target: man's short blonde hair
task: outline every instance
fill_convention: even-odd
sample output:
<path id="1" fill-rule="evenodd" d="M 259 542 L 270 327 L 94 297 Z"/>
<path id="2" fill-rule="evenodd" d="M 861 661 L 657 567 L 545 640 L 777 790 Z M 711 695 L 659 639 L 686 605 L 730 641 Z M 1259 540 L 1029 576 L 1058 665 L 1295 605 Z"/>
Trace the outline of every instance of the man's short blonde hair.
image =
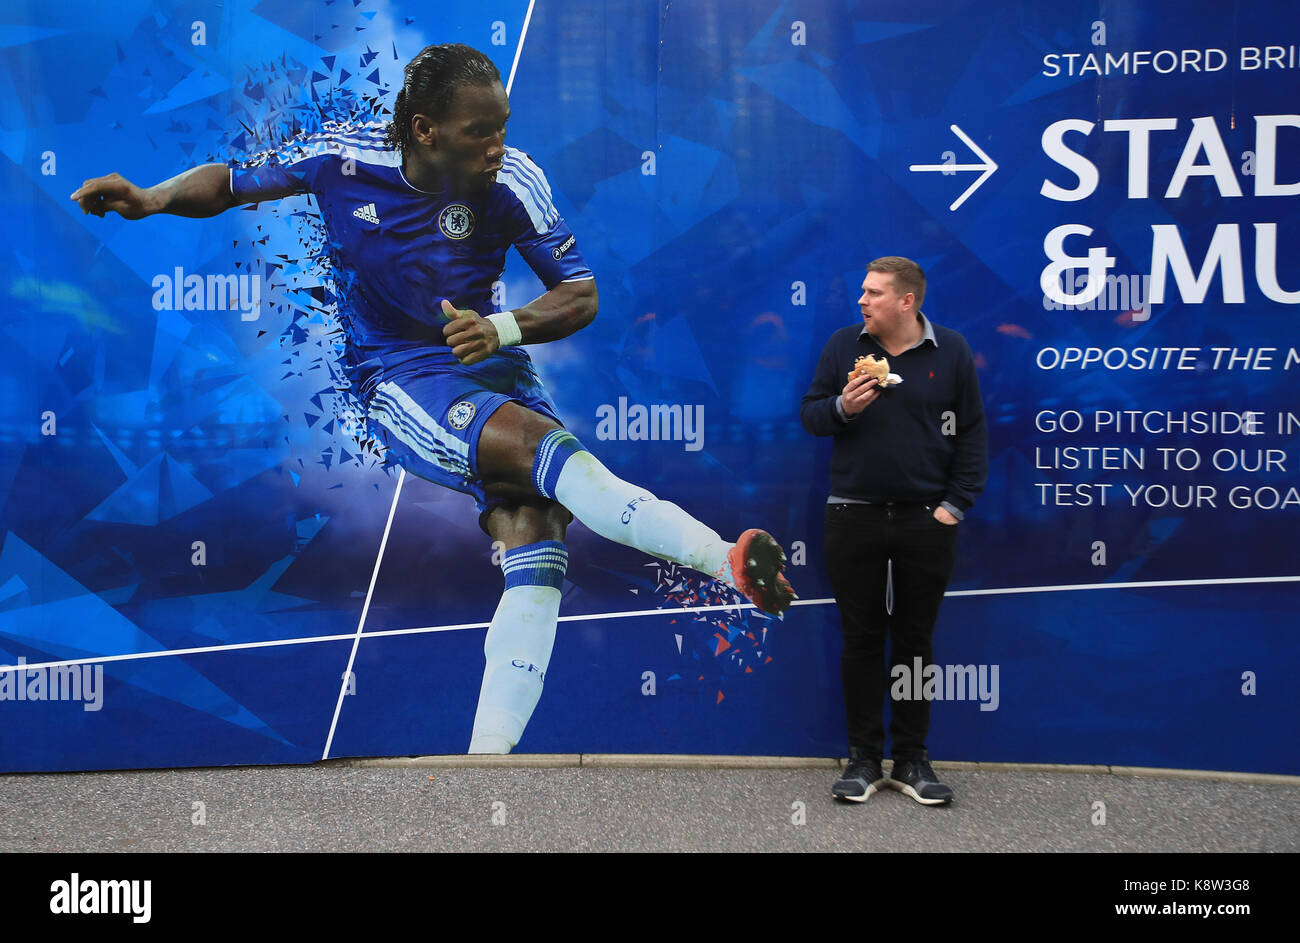
<path id="1" fill-rule="evenodd" d="M 904 257 L 890 256 L 876 259 L 868 264 L 867 271 L 888 274 L 893 277 L 895 287 L 900 296 L 909 292 L 913 293 L 915 298 L 915 309 L 920 312 L 926 289 L 926 280 L 924 272 L 918 264 Z"/>

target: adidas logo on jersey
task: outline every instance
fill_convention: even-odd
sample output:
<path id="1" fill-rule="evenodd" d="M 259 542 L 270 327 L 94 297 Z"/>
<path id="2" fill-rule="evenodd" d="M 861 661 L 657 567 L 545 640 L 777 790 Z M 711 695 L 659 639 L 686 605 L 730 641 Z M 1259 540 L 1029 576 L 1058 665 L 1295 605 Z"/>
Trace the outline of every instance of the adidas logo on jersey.
<path id="1" fill-rule="evenodd" d="M 377 224 L 379 221 L 374 203 L 371 203 L 354 210 L 354 216 L 367 222 Z"/>

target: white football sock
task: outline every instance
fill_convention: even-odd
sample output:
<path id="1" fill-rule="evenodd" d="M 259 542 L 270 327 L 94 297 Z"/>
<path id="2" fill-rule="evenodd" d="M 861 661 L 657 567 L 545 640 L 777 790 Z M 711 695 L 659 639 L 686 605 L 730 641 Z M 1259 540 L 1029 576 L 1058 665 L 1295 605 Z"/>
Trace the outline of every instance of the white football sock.
<path id="1" fill-rule="evenodd" d="M 658 499 L 649 491 L 618 478 L 586 450 L 574 453 L 564 464 L 555 486 L 555 499 L 591 530 L 604 537 L 663 559 L 682 564 L 734 585 L 727 556 L 732 544 L 722 539 L 719 534 L 688 514 L 676 504 Z"/>
<path id="2" fill-rule="evenodd" d="M 568 559 L 563 545 L 550 540 L 507 551 L 503 563 L 507 584 L 486 635 L 484 650 L 486 663 L 468 754 L 507 753 L 518 743 L 541 696 L 545 675 L 554 644 L 563 577 Z"/>

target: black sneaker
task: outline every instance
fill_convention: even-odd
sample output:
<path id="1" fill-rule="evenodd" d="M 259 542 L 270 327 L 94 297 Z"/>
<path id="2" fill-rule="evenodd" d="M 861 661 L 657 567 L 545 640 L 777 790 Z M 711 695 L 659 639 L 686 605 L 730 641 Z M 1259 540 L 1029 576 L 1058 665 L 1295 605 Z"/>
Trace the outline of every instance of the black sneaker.
<path id="1" fill-rule="evenodd" d="M 839 799 L 856 802 L 864 802 L 877 791 L 881 783 L 885 782 L 880 760 L 851 757 L 840 778 L 832 785 L 832 795 Z"/>
<path id="2" fill-rule="evenodd" d="M 891 776 L 886 785 L 907 795 L 919 803 L 929 805 L 949 804 L 954 800 L 953 791 L 941 782 L 930 765 L 928 753 L 923 753 L 918 759 L 895 759 Z"/>

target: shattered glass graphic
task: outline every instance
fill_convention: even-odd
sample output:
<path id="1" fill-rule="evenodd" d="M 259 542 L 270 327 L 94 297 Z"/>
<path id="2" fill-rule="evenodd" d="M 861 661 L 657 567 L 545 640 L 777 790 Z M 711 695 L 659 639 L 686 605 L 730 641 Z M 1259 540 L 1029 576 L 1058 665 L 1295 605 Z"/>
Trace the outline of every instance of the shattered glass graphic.
<path id="1" fill-rule="evenodd" d="M 654 574 L 653 596 L 659 609 L 725 607 L 719 610 L 689 613 L 667 620 L 679 660 L 675 671 L 665 677 L 665 682 L 689 689 L 703 689 L 716 693 L 715 704 L 720 704 L 734 686 L 772 662 L 773 638 L 769 638 L 769 627 L 780 620 L 758 611 L 736 590 L 677 564 L 658 561 L 645 564 Z"/>
<path id="2" fill-rule="evenodd" d="M 313 411 L 300 413 L 303 422 L 326 437 L 314 461 L 327 470 L 347 465 L 366 470 L 383 464 L 382 447 L 366 427 L 363 405 L 356 399 L 342 365 L 349 338 L 350 272 L 334 265 L 328 237 L 310 194 L 259 205 L 258 238 L 234 241 L 248 255 L 247 265 L 260 273 L 271 296 L 277 299 L 272 309 L 279 347 L 285 352 L 281 382 L 306 381 L 319 386 L 306 397 Z M 239 130 L 221 141 L 209 160 L 256 166 L 284 158 L 304 136 L 351 125 L 386 122 L 392 115 L 386 101 L 391 95 L 375 61 L 381 54 L 368 46 L 346 62 L 341 55 L 322 56 L 312 68 L 285 58 L 250 71 L 244 84 L 233 100 L 230 117 Z M 397 62 L 396 47 L 391 48 L 392 61 Z M 303 98 L 304 84 L 311 96 Z"/>

